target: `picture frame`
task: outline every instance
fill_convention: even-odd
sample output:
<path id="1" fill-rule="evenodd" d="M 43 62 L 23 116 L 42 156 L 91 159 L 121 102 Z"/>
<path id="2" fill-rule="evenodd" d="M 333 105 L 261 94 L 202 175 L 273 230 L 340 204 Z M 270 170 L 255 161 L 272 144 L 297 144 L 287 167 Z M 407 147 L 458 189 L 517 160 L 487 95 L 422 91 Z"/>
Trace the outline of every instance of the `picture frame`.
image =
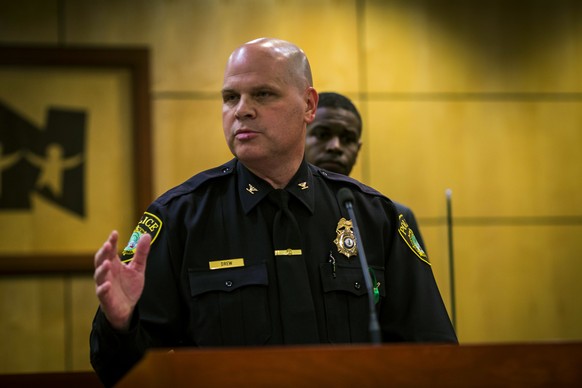
<path id="1" fill-rule="evenodd" d="M 93 256 L 114 227 L 121 227 L 119 245 L 124 235 L 129 234 L 152 199 L 152 183 L 149 49 L 144 47 L 59 47 L 37 46 L 0 46 L 0 102 L 6 115 L 26 123 L 32 121 L 20 108 L 33 112 L 43 109 L 61 112 L 71 108 L 83 119 L 84 153 L 76 158 L 77 175 L 84 177 L 79 186 L 84 199 L 83 211 L 76 214 L 45 199 L 58 196 L 50 192 L 49 177 L 39 184 L 48 164 L 37 163 L 36 181 L 28 208 L 13 210 L 10 204 L 0 209 L 0 274 L 60 273 L 93 271 Z M 32 165 L 38 158 L 28 148 L 12 152 Z M 27 140 L 25 135 L 16 132 L 6 123 L 3 136 Z M 35 135 L 46 137 L 47 131 L 40 118 Z M 7 183 L 5 173 L 4 194 L 20 183 L 17 179 Z M 0 148 L 0 162 L 11 154 L 5 149 Z M 45 209 L 42 215 L 36 215 L 37 208 Z M 0 179 L 6 170 L 0 169 Z"/>

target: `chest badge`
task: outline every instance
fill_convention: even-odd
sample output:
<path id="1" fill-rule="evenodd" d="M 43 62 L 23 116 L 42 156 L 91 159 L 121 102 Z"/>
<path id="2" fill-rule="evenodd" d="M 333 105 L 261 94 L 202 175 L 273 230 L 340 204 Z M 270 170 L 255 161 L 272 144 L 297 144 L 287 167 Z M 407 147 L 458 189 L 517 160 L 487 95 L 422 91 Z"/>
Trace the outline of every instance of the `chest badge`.
<path id="1" fill-rule="evenodd" d="M 345 255 L 348 259 L 352 256 L 357 255 L 357 250 L 356 239 L 353 230 L 353 225 L 351 220 L 346 220 L 345 218 L 341 218 L 338 223 L 336 230 L 337 237 L 334 241 L 338 249 L 339 253 Z"/>

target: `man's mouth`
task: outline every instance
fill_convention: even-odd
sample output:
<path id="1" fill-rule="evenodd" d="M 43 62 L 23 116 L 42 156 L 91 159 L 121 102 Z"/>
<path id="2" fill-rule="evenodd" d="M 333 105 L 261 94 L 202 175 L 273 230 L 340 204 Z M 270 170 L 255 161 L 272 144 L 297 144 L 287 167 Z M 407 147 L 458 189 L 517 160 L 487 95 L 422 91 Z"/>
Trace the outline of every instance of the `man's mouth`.
<path id="1" fill-rule="evenodd" d="M 345 166 L 342 162 L 334 160 L 325 160 L 318 162 L 318 166 L 327 170 L 334 172 L 341 173 L 345 173 L 346 166 L 345 168 Z"/>
<path id="2" fill-rule="evenodd" d="M 244 141 L 245 140 L 249 140 L 257 136 L 258 134 L 257 132 L 247 129 L 240 129 L 235 131 L 234 135 L 235 139 Z"/>

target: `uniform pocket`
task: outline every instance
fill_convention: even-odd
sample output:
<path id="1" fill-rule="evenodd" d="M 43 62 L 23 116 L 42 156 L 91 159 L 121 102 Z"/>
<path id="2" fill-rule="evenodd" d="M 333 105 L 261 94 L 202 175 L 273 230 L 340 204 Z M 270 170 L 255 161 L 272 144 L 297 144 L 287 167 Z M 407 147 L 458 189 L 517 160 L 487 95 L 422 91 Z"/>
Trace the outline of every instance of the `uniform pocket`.
<path id="1" fill-rule="evenodd" d="M 201 271 L 188 270 L 191 295 L 191 325 L 192 335 L 198 345 L 205 346 L 218 346 L 257 345 L 264 344 L 270 336 L 271 330 L 267 292 L 268 280 L 266 263 L 244 267 Z"/>
<path id="2" fill-rule="evenodd" d="M 326 313 L 326 321 L 330 343 L 354 343 L 369 342 L 369 306 L 367 292 L 364 278 L 361 268 L 336 265 L 335 269 L 328 263 L 321 263 L 320 272 L 324 293 L 324 301 Z M 384 278 L 384 268 L 373 267 L 376 279 L 380 284 L 378 291 L 380 295 L 380 301 L 377 305 L 377 309 L 385 295 Z"/>

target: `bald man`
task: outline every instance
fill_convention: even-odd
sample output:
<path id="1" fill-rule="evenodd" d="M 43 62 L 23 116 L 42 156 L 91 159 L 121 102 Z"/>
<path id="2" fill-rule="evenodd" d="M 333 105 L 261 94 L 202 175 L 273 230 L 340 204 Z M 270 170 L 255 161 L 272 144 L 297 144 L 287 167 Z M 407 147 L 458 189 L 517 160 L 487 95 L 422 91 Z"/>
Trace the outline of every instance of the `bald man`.
<path id="1" fill-rule="evenodd" d="M 96 292 L 100 305 L 94 320 L 91 336 L 91 363 L 104 384 L 113 385 L 151 348 L 341 343 L 370 342 L 368 326 L 369 306 L 358 256 L 360 244 L 355 238 L 352 221 L 336 198 L 342 187 L 351 190 L 366 244 L 369 271 L 374 277 L 374 290 L 383 341 L 420 341 L 457 342 L 456 337 L 439 293 L 426 255 L 414 237 L 414 230 L 399 218 L 392 202 L 376 191 L 348 177 L 326 174 L 304 161 L 306 126 L 313 121 L 318 103 L 318 95 L 313 85 L 309 63 L 303 51 L 291 43 L 276 39 L 260 38 L 236 48 L 227 61 L 222 90 L 222 116 L 224 136 L 234 158 L 221 166 L 198 174 L 164 194 L 152 203 L 139 221 L 120 258 L 118 254 L 118 234 L 114 230 L 95 256 L 95 274 Z M 392 261 L 389 251 L 394 247 L 404 252 L 399 259 Z"/>

